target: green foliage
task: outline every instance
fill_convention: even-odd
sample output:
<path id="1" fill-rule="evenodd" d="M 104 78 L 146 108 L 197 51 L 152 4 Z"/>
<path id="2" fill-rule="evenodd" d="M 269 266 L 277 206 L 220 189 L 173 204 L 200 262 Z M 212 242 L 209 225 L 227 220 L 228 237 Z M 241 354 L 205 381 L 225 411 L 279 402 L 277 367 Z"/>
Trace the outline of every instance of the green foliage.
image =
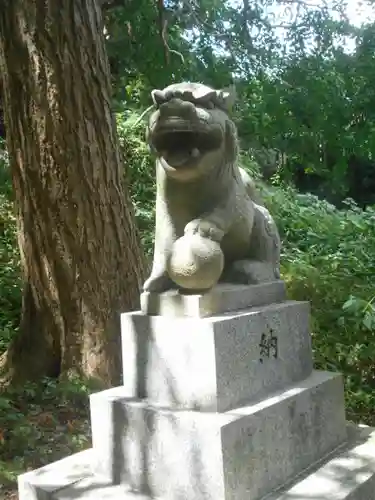
<path id="1" fill-rule="evenodd" d="M 373 280 L 375 275 L 375 209 L 371 208 L 363 211 L 349 201 L 345 210 L 340 210 L 312 195 L 302 195 L 291 189 L 275 189 L 268 198 L 268 203 L 283 237 L 282 272 L 292 298 L 311 301 L 313 341 L 315 362 L 318 367 L 343 372 L 345 376 L 346 393 L 349 417 L 356 421 L 360 420 L 373 425 L 374 419 L 371 409 L 375 402 L 373 388 L 375 373 L 375 321 Z"/>
<path id="2" fill-rule="evenodd" d="M 106 29 L 107 49 L 111 66 L 116 102 L 120 103 L 125 101 L 132 104 L 144 105 L 149 99 L 149 92 L 154 88 L 162 88 L 171 83 L 188 79 L 203 80 L 216 86 L 229 81 L 235 62 L 226 56 L 218 56 L 215 52 L 212 38 L 217 39 L 216 29 L 223 30 L 223 23 L 233 9 L 227 6 L 225 1 L 209 0 L 200 1 L 197 9 L 193 3 L 173 0 L 165 1 L 163 11 L 159 10 L 160 3 L 149 0 L 128 1 L 125 6 L 108 9 L 105 13 L 104 20 Z M 204 23 L 205 31 L 200 30 L 191 37 L 191 31 Z M 207 30 L 214 32 L 211 37 Z"/>
<path id="3" fill-rule="evenodd" d="M 0 392 L 0 495 L 2 495 L 2 488 L 15 487 L 17 475 L 31 469 L 37 468 L 67 456 L 90 446 L 88 401 L 89 387 L 79 381 L 60 382 L 45 380 L 37 384 L 28 384 L 18 391 L 10 390 Z"/>
<path id="4" fill-rule="evenodd" d="M 9 170 L 6 152 L 2 149 L 0 144 L 0 354 L 5 350 L 14 332 L 18 327 L 20 316 L 21 294 L 21 283 L 19 271 L 19 254 L 16 239 L 16 223 L 12 198 L 12 193 Z"/>
<path id="5" fill-rule="evenodd" d="M 285 159 L 284 170 L 279 172 L 283 179 L 295 178 L 296 169 L 319 178 L 319 191 L 336 203 L 351 195 L 364 204 L 374 203 L 375 169 L 374 157 L 375 145 L 375 124 L 373 87 L 375 82 L 373 46 L 375 35 L 375 24 L 368 25 L 358 30 L 345 23 L 335 23 L 326 18 L 323 24 L 315 27 L 318 39 L 324 32 L 328 39 L 313 52 L 295 51 L 278 61 L 273 73 L 261 71 L 249 82 L 240 80 L 239 85 L 242 103 L 238 113 L 241 135 L 249 143 L 256 143 L 279 150 Z M 351 33 L 356 35 L 356 49 L 351 53 L 345 52 L 342 46 L 328 41 L 333 37 Z M 309 190 L 314 188 L 312 179 L 308 185 Z"/>
<path id="6" fill-rule="evenodd" d="M 144 139 L 145 125 L 144 121 L 139 121 L 139 114 L 133 111 L 125 109 L 117 115 L 117 128 L 124 161 L 126 165 L 127 183 L 129 187 L 135 212 L 138 227 L 140 231 L 143 248 L 147 256 L 151 256 L 153 243 L 152 234 L 154 222 L 155 176 L 155 167 Z"/>
<path id="7" fill-rule="evenodd" d="M 259 0 L 250 3 L 221 0 L 207 0 L 188 2 L 169 0 L 160 3 L 143 0 L 107 10 L 105 16 L 107 42 L 117 100 L 141 107 L 148 103 L 150 90 L 182 79 L 203 81 L 218 87 L 226 86 L 234 79 L 242 103 L 237 112 L 242 139 L 247 148 L 263 146 L 279 150 L 285 161 L 279 174 L 282 179 L 293 179 L 303 188 L 321 194 L 337 204 L 349 195 L 364 204 L 374 203 L 375 167 L 373 161 L 375 121 L 373 96 L 374 72 L 373 50 L 375 35 L 375 24 L 368 24 L 360 28 L 352 26 L 344 14 L 346 2 L 330 2 L 330 7 L 299 1 L 298 8 L 290 2 Z M 306 186 L 302 186 L 295 173 L 296 169 L 307 174 Z M 348 39 L 355 43 L 355 51 L 350 53 L 342 47 Z M 282 26 L 287 45 L 277 37 L 276 27 Z M 277 5 L 276 19 L 270 13 Z M 359 185 L 354 185 L 356 176 L 360 177 Z"/>

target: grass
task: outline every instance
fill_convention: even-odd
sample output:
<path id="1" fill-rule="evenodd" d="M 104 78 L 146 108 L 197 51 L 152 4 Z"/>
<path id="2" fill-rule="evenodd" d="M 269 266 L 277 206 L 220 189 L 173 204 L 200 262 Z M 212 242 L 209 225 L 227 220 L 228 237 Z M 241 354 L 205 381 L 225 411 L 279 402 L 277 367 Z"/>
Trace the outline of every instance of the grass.
<path id="1" fill-rule="evenodd" d="M 0 394 L 0 498 L 17 499 L 17 476 L 23 472 L 37 468 L 62 458 L 91 446 L 88 399 L 90 390 L 88 386 L 78 381 L 60 382 L 49 380 L 45 380 L 38 384 L 30 384 L 24 387 L 22 391 L 13 392 L 9 390 Z"/>

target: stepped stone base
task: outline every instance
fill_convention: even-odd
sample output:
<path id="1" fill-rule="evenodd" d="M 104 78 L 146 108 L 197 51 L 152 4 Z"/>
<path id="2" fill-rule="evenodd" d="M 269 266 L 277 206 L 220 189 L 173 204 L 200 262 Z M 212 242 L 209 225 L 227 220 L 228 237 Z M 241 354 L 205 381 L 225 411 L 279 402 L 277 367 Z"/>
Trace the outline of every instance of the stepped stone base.
<path id="1" fill-rule="evenodd" d="M 257 307 L 205 318 L 146 316 L 139 312 L 121 314 L 123 374 L 124 394 L 128 397 L 143 399 L 165 406 L 208 411 L 224 411 L 247 404 L 293 383 L 303 380 L 311 374 L 313 365 L 309 324 L 310 308 L 308 302 L 287 301 L 280 303 Z"/>
<path id="2" fill-rule="evenodd" d="M 114 482 L 129 482 L 136 490 L 167 499 L 204 500 L 258 500 L 346 441 L 346 431 L 342 376 L 325 372 L 314 371 L 309 378 L 252 405 L 221 413 L 174 410 L 151 406 L 141 401 L 133 401 L 120 396 L 118 388 L 91 396 L 93 444 L 97 464 L 94 471 Z"/>
<path id="3" fill-rule="evenodd" d="M 367 427 L 359 427 L 348 424 L 348 443 L 342 446 L 296 478 L 289 484 L 267 496 L 262 500 L 375 500 L 375 430 Z M 90 473 L 92 450 L 88 450 L 64 459 L 42 468 L 19 476 L 19 500 L 151 500 L 151 497 L 134 492 L 126 485 L 114 485 L 104 478 Z M 184 496 L 174 497 L 174 500 L 182 500 Z M 254 500 L 250 494 L 246 500 Z M 220 496 L 214 500 L 226 500 Z M 203 498 L 196 497 L 196 500 L 203 500 Z"/>

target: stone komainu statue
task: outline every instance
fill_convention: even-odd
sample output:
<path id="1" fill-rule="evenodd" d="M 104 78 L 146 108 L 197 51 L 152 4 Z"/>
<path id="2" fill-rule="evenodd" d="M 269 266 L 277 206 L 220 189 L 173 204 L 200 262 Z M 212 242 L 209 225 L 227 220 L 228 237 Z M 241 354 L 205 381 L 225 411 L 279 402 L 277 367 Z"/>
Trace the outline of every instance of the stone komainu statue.
<path id="1" fill-rule="evenodd" d="M 156 223 L 154 256 L 151 274 L 144 285 L 144 291 L 159 292 L 178 287 L 171 276 L 170 261 L 176 241 L 183 242 L 178 249 L 189 244 L 189 235 L 203 237 L 205 241 L 220 245 L 223 262 L 218 275 L 211 286 L 218 281 L 246 284 L 254 284 L 279 279 L 280 239 L 276 226 L 269 212 L 258 199 L 254 185 L 248 174 L 237 165 L 238 147 L 236 128 L 228 114 L 234 101 L 231 92 L 215 90 L 199 83 L 181 83 L 171 85 L 162 90 L 154 90 L 151 95 L 156 109 L 150 117 L 147 132 L 147 139 L 156 156 Z M 188 284 L 190 289 L 204 289 L 198 279 Z M 206 259 L 200 247 L 195 259 Z"/>

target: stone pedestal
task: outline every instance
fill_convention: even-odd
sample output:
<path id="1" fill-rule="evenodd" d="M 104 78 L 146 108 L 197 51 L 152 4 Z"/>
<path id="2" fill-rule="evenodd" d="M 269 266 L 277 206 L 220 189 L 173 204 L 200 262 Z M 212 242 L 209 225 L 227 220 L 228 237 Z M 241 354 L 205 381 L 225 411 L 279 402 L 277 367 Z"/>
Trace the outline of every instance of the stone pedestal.
<path id="1" fill-rule="evenodd" d="M 219 286 L 207 295 L 183 295 L 171 292 L 158 296 L 142 295 L 142 312 L 123 314 L 121 319 L 124 385 L 92 395 L 90 399 L 93 445 L 92 449 L 19 477 L 20 500 L 69 500 L 77 498 L 139 500 L 155 498 L 169 500 L 289 500 L 326 499 L 375 500 L 375 433 L 372 429 L 348 426 L 345 421 L 343 382 L 341 375 L 313 370 L 309 325 L 309 307 L 307 303 L 286 300 L 284 283 L 277 282 L 254 286 Z"/>

